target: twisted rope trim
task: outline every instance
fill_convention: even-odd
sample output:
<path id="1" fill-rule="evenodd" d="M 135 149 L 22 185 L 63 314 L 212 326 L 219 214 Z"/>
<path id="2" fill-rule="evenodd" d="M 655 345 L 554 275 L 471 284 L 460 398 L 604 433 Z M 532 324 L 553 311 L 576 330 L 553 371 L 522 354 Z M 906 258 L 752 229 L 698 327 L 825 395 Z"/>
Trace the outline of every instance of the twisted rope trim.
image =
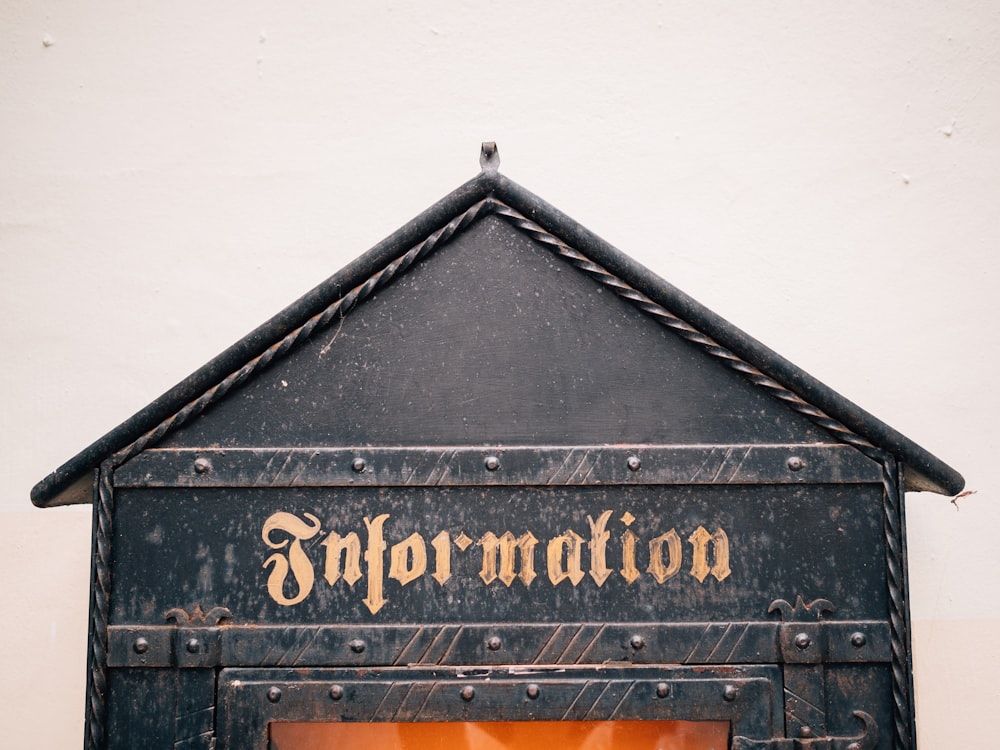
<path id="1" fill-rule="evenodd" d="M 882 460 L 883 473 L 883 531 L 886 548 L 886 560 L 890 610 L 889 614 L 894 726 L 894 750 L 912 750 L 912 707 L 910 691 L 911 687 L 908 670 L 909 654 L 908 614 L 905 593 L 904 536 L 899 474 L 896 459 L 885 453 Z"/>
<path id="2" fill-rule="evenodd" d="M 94 510 L 95 535 L 94 540 L 91 583 L 90 632 L 88 659 L 87 714 L 85 737 L 85 750 L 99 750 L 104 747 L 104 729 L 106 725 L 108 630 L 111 587 L 111 555 L 113 495 L 112 465 L 106 461 L 100 468 L 97 483 L 97 494 Z"/>

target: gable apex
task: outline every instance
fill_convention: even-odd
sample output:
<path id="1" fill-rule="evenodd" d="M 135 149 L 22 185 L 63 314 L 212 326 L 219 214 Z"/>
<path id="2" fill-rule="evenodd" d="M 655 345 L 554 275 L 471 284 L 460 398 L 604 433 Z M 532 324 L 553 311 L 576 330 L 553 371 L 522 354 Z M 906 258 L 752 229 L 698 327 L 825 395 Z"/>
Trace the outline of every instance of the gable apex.
<path id="1" fill-rule="evenodd" d="M 661 325 L 823 429 L 836 440 L 852 445 L 870 456 L 885 452 L 906 466 L 906 488 L 952 494 L 960 492 L 965 480 L 952 468 L 655 275 L 553 207 L 496 171 L 494 159 L 486 158 L 482 172 L 272 318 L 42 480 L 32 491 L 32 502 L 41 507 L 91 501 L 92 469 L 125 450 L 137 451 L 154 444 L 204 408 L 299 345 L 338 316 L 342 317 L 430 256 L 437 247 L 488 216 L 497 216 L 519 233 L 528 236 Z"/>

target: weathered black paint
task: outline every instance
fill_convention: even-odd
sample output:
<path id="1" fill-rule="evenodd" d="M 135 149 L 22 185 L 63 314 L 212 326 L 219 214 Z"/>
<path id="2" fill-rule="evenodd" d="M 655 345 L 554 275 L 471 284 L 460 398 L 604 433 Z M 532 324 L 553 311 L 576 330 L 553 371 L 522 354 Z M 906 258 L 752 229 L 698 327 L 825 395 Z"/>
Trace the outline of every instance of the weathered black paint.
<path id="1" fill-rule="evenodd" d="M 914 746 L 902 497 L 903 485 L 954 492 L 963 484 L 954 470 L 723 321 L 491 168 L 294 304 L 41 482 L 32 497 L 41 506 L 80 501 L 97 464 L 86 746 L 90 748 L 263 748 L 273 720 L 415 720 L 580 718 L 656 718 L 730 720 L 733 748 L 908 748 Z M 485 559 L 491 542 L 529 533 L 533 575 L 499 580 Z M 356 532 L 358 581 L 324 581 L 326 542 Z M 266 531 L 275 519 L 297 519 L 308 532 Z M 282 580 L 282 563 L 299 572 Z"/>
<path id="2" fill-rule="evenodd" d="M 767 608 L 774 599 L 823 598 L 836 602 L 838 620 L 877 620 L 887 609 L 881 510 L 881 485 L 816 486 L 660 487 L 525 487 L 222 489 L 123 490 L 117 495 L 115 516 L 116 550 L 112 573 L 111 624 L 163 624 L 167 609 L 223 606 L 235 613 L 233 624 L 408 623 L 530 623 L 642 621 L 736 621 L 768 619 Z M 404 586 L 393 580 L 385 580 L 386 605 L 373 616 L 362 603 L 367 576 L 349 588 L 342 580 L 331 586 L 322 580 L 327 534 L 356 532 L 365 547 L 364 517 L 372 518 L 389 513 L 383 534 L 389 547 L 416 532 L 428 543 L 438 532 L 465 533 L 474 540 L 466 551 L 452 550 L 452 578 L 441 586 L 427 574 Z M 278 606 L 265 590 L 263 563 L 273 553 L 260 538 L 264 521 L 278 509 L 300 516 L 313 513 L 324 529 L 303 545 L 317 576 L 310 595 L 296 606 Z M 595 519 L 612 509 L 606 564 L 613 572 L 600 588 L 588 574 L 574 587 L 569 580 L 553 585 L 546 576 L 545 543 L 568 528 L 588 539 L 588 516 Z M 539 541 L 534 554 L 536 578 L 530 585 L 481 581 L 482 551 L 475 541 L 491 530 L 498 536 L 509 530 L 517 537 L 530 530 Z M 700 525 L 710 532 L 721 527 L 729 534 L 731 575 L 721 582 L 710 576 L 700 583 L 691 574 L 691 545 L 685 540 Z M 676 576 L 660 584 L 648 573 L 649 540 L 674 528 L 681 538 L 684 564 Z M 621 534 L 627 529 L 619 519 L 627 511 L 637 518 L 628 528 L 638 536 L 637 563 L 642 576 L 630 586 L 622 577 Z M 590 570 L 589 554 L 583 550 L 583 570 Z M 382 554 L 389 569 L 388 549 Z"/>

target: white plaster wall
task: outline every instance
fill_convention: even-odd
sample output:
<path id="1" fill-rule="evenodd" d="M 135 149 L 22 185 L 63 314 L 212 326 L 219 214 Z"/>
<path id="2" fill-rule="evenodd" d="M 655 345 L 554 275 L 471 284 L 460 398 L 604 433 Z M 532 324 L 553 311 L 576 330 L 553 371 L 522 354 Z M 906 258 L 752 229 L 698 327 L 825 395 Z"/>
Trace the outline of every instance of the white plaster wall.
<path id="1" fill-rule="evenodd" d="M 504 172 L 962 471 L 975 493 L 954 505 L 936 495 L 909 495 L 908 511 L 919 735 L 923 748 L 983 748 L 1000 691 L 994 678 L 1000 605 L 996 592 L 998 502 L 989 474 L 996 462 L 997 260 L 1000 183 L 1000 7 L 990 1 L 886 3 L 716 2 L 416 3 L 107 3 L 1 0 L 0 15 L 0 524 L 6 629 L 0 708 L 9 747 L 60 748 L 81 745 L 84 706 L 89 508 L 33 510 L 27 496 L 36 481 L 252 328 L 475 173 L 480 140 L 498 140 Z"/>

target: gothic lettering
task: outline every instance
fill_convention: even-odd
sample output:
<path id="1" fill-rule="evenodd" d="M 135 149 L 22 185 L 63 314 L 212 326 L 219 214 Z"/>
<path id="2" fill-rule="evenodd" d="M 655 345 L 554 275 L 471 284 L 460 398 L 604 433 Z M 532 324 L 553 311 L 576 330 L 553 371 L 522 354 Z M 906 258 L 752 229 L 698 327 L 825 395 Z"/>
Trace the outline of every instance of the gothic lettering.
<path id="1" fill-rule="evenodd" d="M 309 558 L 320 550 L 324 582 L 331 587 L 343 584 L 350 588 L 365 578 L 363 605 L 375 616 L 398 588 L 386 587 L 386 580 L 397 581 L 401 589 L 428 575 L 440 587 L 464 585 L 475 576 L 488 586 L 498 581 L 509 589 L 518 580 L 527 589 L 537 577 L 535 565 L 544 564 L 548 585 L 558 586 L 567 581 L 575 589 L 590 575 L 589 585 L 605 589 L 616 575 L 629 587 L 648 574 L 658 585 L 678 586 L 692 579 L 676 577 L 686 563 L 690 563 L 690 576 L 703 586 L 710 576 L 720 584 L 732 576 L 730 536 L 721 526 L 710 532 L 701 524 L 688 534 L 686 548 L 676 527 L 662 533 L 632 526 L 637 518 L 627 510 L 613 521 L 613 509 L 586 515 L 586 537 L 571 527 L 541 543 L 532 531 L 486 530 L 476 542 L 462 528 L 440 531 L 428 542 L 421 533 L 399 534 L 399 525 L 406 526 L 405 517 L 390 522 L 390 513 L 363 517 L 365 543 L 359 529 L 323 529 L 320 519 L 311 513 L 275 512 L 265 520 L 260 535 L 271 553 L 264 562 L 267 595 L 280 606 L 293 606 L 305 600 L 315 589 L 314 561 Z M 318 540 L 307 548 L 304 542 Z"/>
<path id="2" fill-rule="evenodd" d="M 525 586 L 529 586 L 536 576 L 534 569 L 534 550 L 537 540 L 531 532 L 526 532 L 516 539 L 510 531 L 506 532 L 498 538 L 493 532 L 488 532 L 477 542 L 483 548 L 483 565 L 479 576 L 488 585 L 498 578 L 509 588 L 515 579 L 519 578 Z M 516 572 L 516 557 L 520 558 L 520 572 Z M 499 556 L 499 574 L 496 570 Z"/>
<path id="3" fill-rule="evenodd" d="M 305 512 L 306 522 L 287 512 L 278 512 L 269 517 L 262 528 L 262 540 L 272 549 L 283 549 L 289 545 L 289 540 L 285 539 L 278 542 L 272 541 L 272 532 L 279 531 L 284 532 L 292 537 L 287 556 L 275 551 L 263 564 L 263 568 L 272 567 L 267 580 L 267 589 L 270 596 L 280 605 L 289 606 L 301 602 L 312 590 L 315 574 L 312 564 L 302 548 L 301 541 L 313 538 L 321 530 L 321 523 L 317 517 Z M 297 595 L 287 598 L 284 593 L 284 583 L 290 571 L 297 585 Z"/>
<path id="4" fill-rule="evenodd" d="M 583 540 L 578 534 L 571 530 L 567 530 L 564 534 L 555 537 L 547 544 L 547 567 L 549 579 L 553 585 L 557 585 L 567 578 L 575 588 L 584 577 L 581 565 L 581 555 Z"/>

